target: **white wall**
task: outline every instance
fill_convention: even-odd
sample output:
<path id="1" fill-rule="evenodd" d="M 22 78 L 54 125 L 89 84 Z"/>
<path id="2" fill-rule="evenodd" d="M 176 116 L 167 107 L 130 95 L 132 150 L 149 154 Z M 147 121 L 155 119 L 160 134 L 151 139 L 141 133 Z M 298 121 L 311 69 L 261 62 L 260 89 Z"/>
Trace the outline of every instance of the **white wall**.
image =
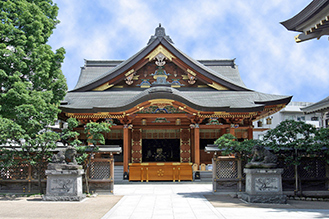
<path id="1" fill-rule="evenodd" d="M 260 120 L 261 122 L 262 120 L 262 127 L 258 127 L 258 122 L 259 120 L 253 122 L 254 129 L 253 136 L 254 139 L 261 139 L 267 131 L 269 129 L 273 129 L 274 128 L 281 122 L 288 119 L 292 119 L 296 121 L 304 121 L 309 124 L 312 124 L 314 127 L 319 128 L 320 126 L 320 113 L 310 114 L 306 115 L 299 109 L 312 104 L 314 103 L 306 102 L 291 102 L 284 108 L 278 112 L 270 116 Z M 266 124 L 266 120 L 267 118 L 271 118 L 272 119 L 271 124 Z M 318 121 L 314 121 L 317 116 Z"/>

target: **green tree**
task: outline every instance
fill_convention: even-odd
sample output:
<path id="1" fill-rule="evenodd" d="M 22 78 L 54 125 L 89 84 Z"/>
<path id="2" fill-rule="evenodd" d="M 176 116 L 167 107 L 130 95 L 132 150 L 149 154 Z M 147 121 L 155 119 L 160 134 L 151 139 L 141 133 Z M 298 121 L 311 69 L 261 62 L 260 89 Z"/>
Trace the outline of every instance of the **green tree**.
<path id="1" fill-rule="evenodd" d="M 225 134 L 218 138 L 215 142 L 215 144 L 219 146 L 217 147 L 222 150 L 222 154 L 224 155 L 228 155 L 232 154 L 236 156 L 240 157 L 243 159 L 248 159 L 248 157 L 250 157 L 253 146 L 257 144 L 260 144 L 260 142 L 256 140 L 247 140 L 240 142 L 238 142 L 236 137 L 231 134 Z"/>
<path id="2" fill-rule="evenodd" d="M 329 164 L 329 129 L 327 128 L 319 128 L 317 132 L 314 139 L 315 139 L 316 145 L 316 146 L 321 153 L 324 157 L 327 163 Z"/>
<path id="3" fill-rule="evenodd" d="M 55 27 L 59 22 L 57 18 L 58 7 L 50 0 L 5 0 L 0 2 L 0 114 L 0 137 L 2 161 L 2 166 L 11 165 L 14 156 L 19 157 L 37 168 L 39 179 L 40 192 L 42 192 L 40 173 L 41 167 L 37 165 L 50 156 L 49 151 L 56 147 L 56 141 L 59 140 L 59 135 L 51 131 L 48 126 L 54 123 L 59 112 L 58 105 L 65 95 L 67 88 L 65 78 L 61 71 L 61 63 L 63 62 L 65 50 L 61 48 L 53 52 L 47 42 Z M 10 151 L 9 156 L 3 154 Z"/>
<path id="4" fill-rule="evenodd" d="M 264 137 L 264 144 L 269 147 L 273 149 L 277 152 L 281 150 L 285 155 L 284 157 L 286 165 L 294 165 L 295 169 L 295 196 L 300 189 L 301 191 L 301 182 L 299 179 L 298 165 L 300 165 L 300 162 L 303 155 L 313 155 L 320 150 L 319 144 L 316 144 L 315 139 L 317 132 L 316 128 L 311 125 L 301 121 L 285 120 L 279 124 L 276 128 L 269 130 Z"/>
<path id="5" fill-rule="evenodd" d="M 88 145 L 86 149 L 86 151 L 90 152 L 88 162 L 86 162 L 85 166 L 86 170 L 88 169 L 91 163 L 91 160 L 94 156 L 94 152 L 95 152 L 99 149 L 97 145 L 100 144 L 105 144 L 105 139 L 103 134 L 111 131 L 109 127 L 111 127 L 111 124 L 103 122 L 102 123 L 90 122 L 85 125 L 85 131 L 87 139 Z M 87 191 L 85 192 L 89 193 L 89 186 L 87 174 L 85 174 L 86 186 Z"/>
<path id="6" fill-rule="evenodd" d="M 88 145 L 82 145 L 82 142 L 77 137 L 81 134 L 74 130 L 78 125 L 78 121 L 74 118 L 70 118 L 66 121 L 68 126 L 62 130 L 61 136 L 61 140 L 65 145 L 69 145 L 73 146 L 77 149 L 78 155 L 76 159 L 78 163 L 84 166 L 85 173 L 85 177 L 87 193 L 89 193 L 89 186 L 87 172 L 88 167 L 89 168 L 90 164 L 95 152 L 99 150 L 97 145 L 101 144 L 105 144 L 105 139 L 103 134 L 110 132 L 110 128 L 111 124 L 103 122 L 102 123 L 90 122 L 85 125 L 85 131 Z"/>
<path id="7" fill-rule="evenodd" d="M 64 145 L 78 146 L 82 144 L 82 143 L 78 138 L 80 134 L 80 133 L 74 130 L 79 125 L 78 121 L 74 118 L 70 118 L 66 120 L 67 124 L 67 127 L 62 129 L 61 136 L 61 141 L 62 141 Z"/>
<path id="8" fill-rule="evenodd" d="M 235 154 L 237 152 L 236 149 L 238 147 L 239 143 L 234 135 L 230 134 L 224 134 L 213 143 L 218 146 L 219 149 L 221 149 L 223 155 Z"/>
<path id="9" fill-rule="evenodd" d="M 290 151 L 294 158 L 293 160 L 291 156 L 286 157 L 286 162 L 289 164 L 294 164 L 299 165 L 301 157 L 301 153 L 306 154 L 311 154 L 319 150 L 319 146 L 315 144 L 315 136 L 317 132 L 316 128 L 310 124 L 300 121 L 289 120 L 285 120 L 279 124 L 276 128 L 269 130 L 264 137 L 264 144 L 269 147 L 273 149 L 277 152 L 281 150 Z"/>

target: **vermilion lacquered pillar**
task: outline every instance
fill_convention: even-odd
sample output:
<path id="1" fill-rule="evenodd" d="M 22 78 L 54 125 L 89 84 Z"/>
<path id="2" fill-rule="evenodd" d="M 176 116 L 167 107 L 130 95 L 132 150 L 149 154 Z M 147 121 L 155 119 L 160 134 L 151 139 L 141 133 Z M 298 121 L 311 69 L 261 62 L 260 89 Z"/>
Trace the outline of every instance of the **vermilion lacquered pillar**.
<path id="1" fill-rule="evenodd" d="M 200 134 L 199 127 L 195 127 L 194 130 L 194 163 L 196 163 L 199 167 L 200 163 Z"/>
<path id="2" fill-rule="evenodd" d="M 128 174 L 129 156 L 129 131 L 128 126 L 125 125 L 123 129 L 123 160 L 124 174 L 123 179 L 128 179 Z"/>

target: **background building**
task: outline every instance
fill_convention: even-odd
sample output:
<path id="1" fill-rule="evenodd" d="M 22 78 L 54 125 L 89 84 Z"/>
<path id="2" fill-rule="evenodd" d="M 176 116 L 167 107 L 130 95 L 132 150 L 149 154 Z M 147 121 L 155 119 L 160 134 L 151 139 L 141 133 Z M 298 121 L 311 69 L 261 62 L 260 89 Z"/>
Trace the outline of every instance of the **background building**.
<path id="1" fill-rule="evenodd" d="M 253 133 L 254 139 L 262 139 L 265 134 L 267 130 L 275 128 L 278 124 L 285 120 L 288 120 L 303 121 L 309 124 L 311 124 L 318 128 L 321 126 L 321 113 L 312 113 L 306 114 L 301 110 L 305 107 L 311 106 L 314 103 L 306 102 L 290 102 L 287 106 L 278 112 L 272 115 L 253 122 L 254 127 L 254 131 Z"/>
<path id="2" fill-rule="evenodd" d="M 311 105 L 307 106 L 303 108 L 302 109 L 303 112 L 308 115 L 312 115 L 312 114 L 316 113 L 320 115 L 320 122 L 321 120 L 320 126 L 325 128 L 329 128 L 329 97 L 326 97 L 326 98 L 322 100 Z"/>

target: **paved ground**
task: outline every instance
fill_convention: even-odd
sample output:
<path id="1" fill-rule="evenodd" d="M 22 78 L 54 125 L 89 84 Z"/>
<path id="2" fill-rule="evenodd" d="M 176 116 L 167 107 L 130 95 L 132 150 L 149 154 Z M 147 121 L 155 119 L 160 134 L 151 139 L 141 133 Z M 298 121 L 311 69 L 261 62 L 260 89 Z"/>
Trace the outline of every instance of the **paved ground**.
<path id="1" fill-rule="evenodd" d="M 0 198 L 0 219 L 43 219 L 47 218 L 58 219 L 72 219 L 76 218 L 83 219 L 95 219 L 100 218 L 110 210 L 123 196 L 112 196 L 98 196 L 95 198 L 87 198 L 80 202 L 48 202 L 44 201 L 39 197 L 23 197 L 11 199 L 12 198 Z"/>
<path id="2" fill-rule="evenodd" d="M 294 218 L 298 219 L 315 218 L 329 218 L 329 202 L 301 201 L 289 200 L 287 205 L 280 205 L 248 204 L 236 198 L 226 195 L 211 194 L 212 184 L 180 183 L 145 183 L 143 184 L 133 184 L 115 185 L 114 189 L 115 195 L 100 195 L 95 198 L 89 198 L 81 202 L 45 202 L 38 198 L 22 198 L 11 200 L 0 199 L 0 218 L 79 218 L 126 219 L 151 218 L 157 219 L 163 218 L 168 219 L 172 218 L 179 219 L 225 218 L 229 219 L 242 218 L 251 218 L 255 219 L 262 218 L 268 219 L 275 218 Z"/>
<path id="3" fill-rule="evenodd" d="M 294 218 L 298 219 L 309 218 L 329 218 L 329 202 L 319 202 L 291 201 L 286 205 L 280 205 L 248 204 L 237 198 L 233 198 L 228 195 L 214 195 L 212 192 L 212 184 L 192 184 L 157 184 L 117 185 L 115 188 L 115 194 L 125 196 L 101 219 L 116 219 L 153 218 L 163 218 L 168 219 L 173 218 L 177 219 L 184 218 L 192 219 L 194 218 L 199 219 L 206 218 L 204 219 L 221 218 L 232 219 L 251 218 L 255 219 L 262 218 L 268 219 L 275 218 Z"/>

